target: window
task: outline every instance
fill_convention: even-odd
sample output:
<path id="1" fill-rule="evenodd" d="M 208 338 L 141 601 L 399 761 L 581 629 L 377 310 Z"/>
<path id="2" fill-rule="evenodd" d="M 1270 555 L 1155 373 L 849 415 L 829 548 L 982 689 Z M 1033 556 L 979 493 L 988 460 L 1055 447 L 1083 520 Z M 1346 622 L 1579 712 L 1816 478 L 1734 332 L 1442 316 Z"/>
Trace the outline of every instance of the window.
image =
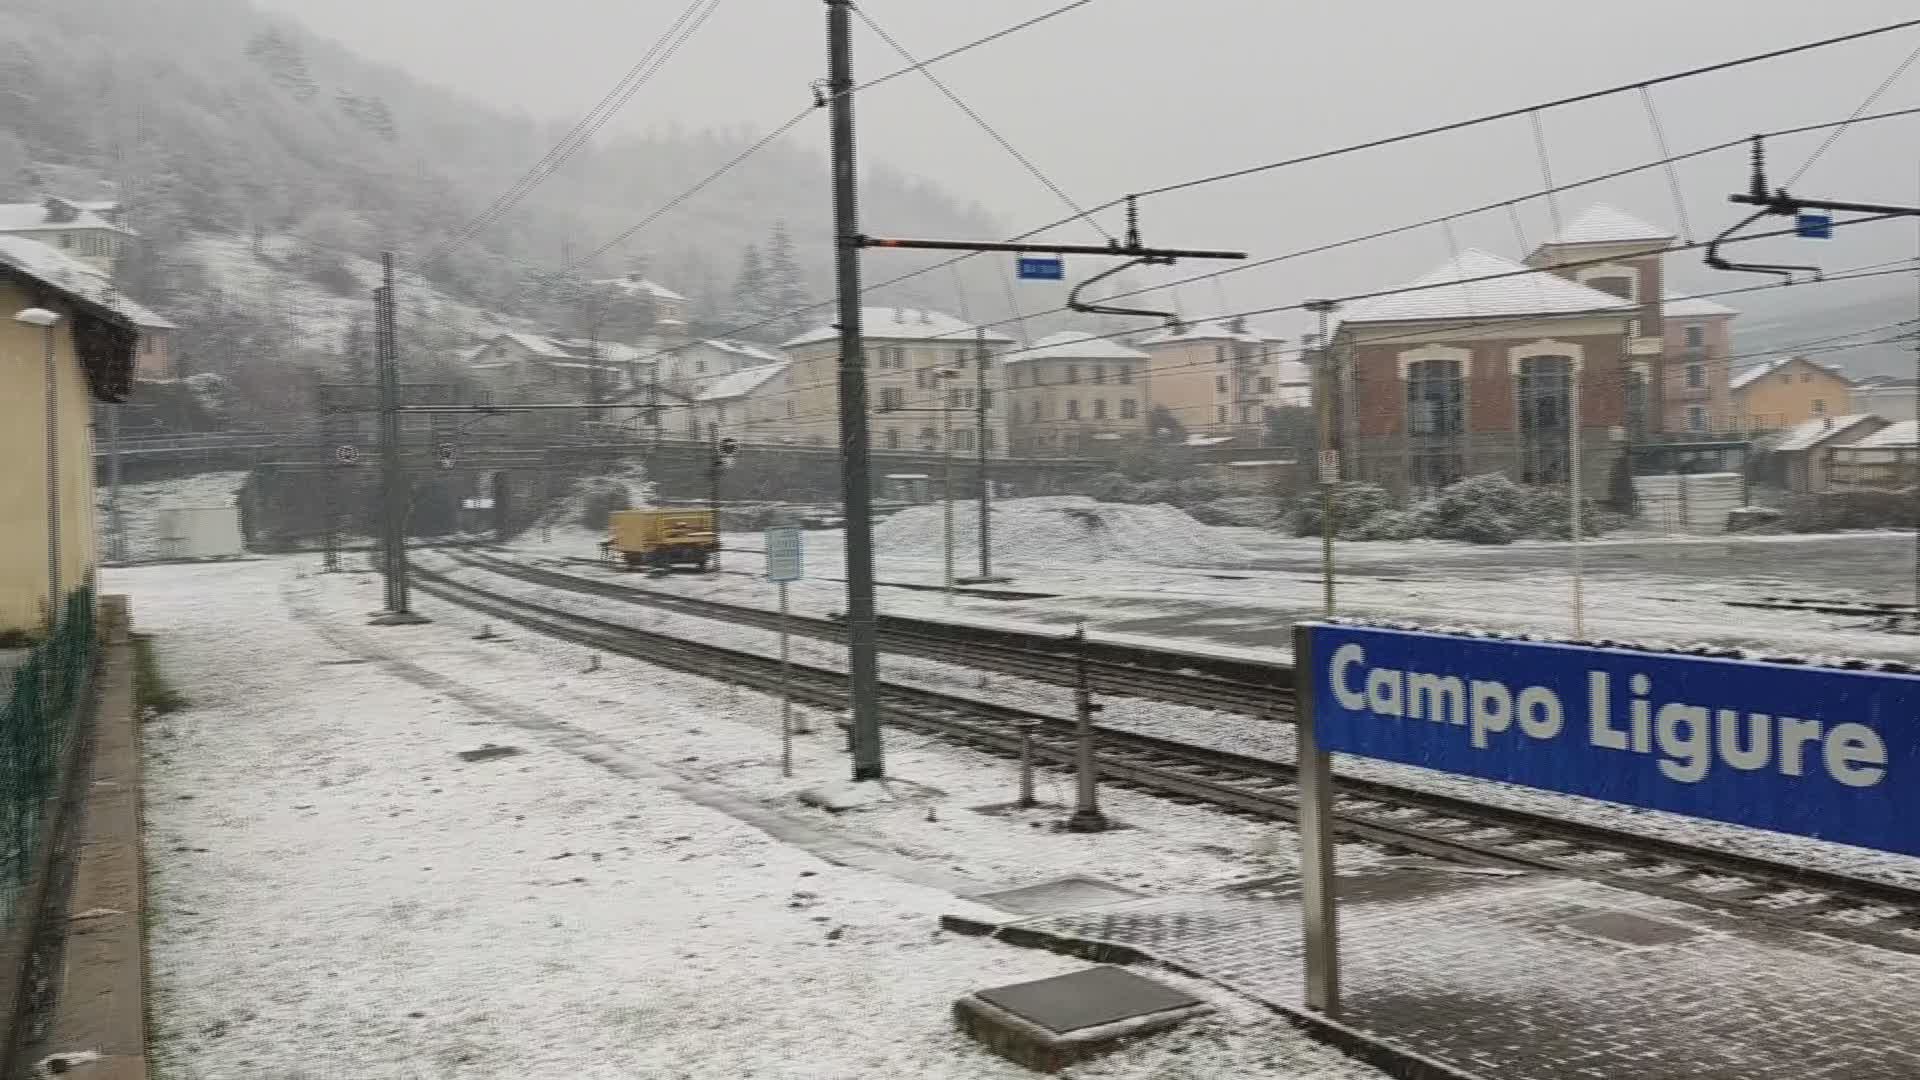
<path id="1" fill-rule="evenodd" d="M 898 387 L 883 387 L 881 391 L 881 411 L 896 411 L 904 406 L 904 396 L 903 389 Z"/>
<path id="2" fill-rule="evenodd" d="M 706 360 L 695 360 L 695 370 L 696 374 L 706 374 L 707 370 Z"/>
<path id="3" fill-rule="evenodd" d="M 1704 432 L 1707 428 L 1706 418 L 1708 413 L 1704 406 L 1692 405 L 1686 409 L 1686 420 L 1687 430 L 1691 432 Z"/>
<path id="4" fill-rule="evenodd" d="M 1222 375 L 1216 377 L 1216 393 L 1223 395 L 1229 393 L 1229 381 L 1227 376 Z"/>
<path id="5" fill-rule="evenodd" d="M 1227 408 L 1224 406 L 1216 406 L 1216 422 L 1222 424 L 1227 423 Z"/>
<path id="6" fill-rule="evenodd" d="M 73 237 L 71 233 L 60 233 L 60 244 L 63 249 L 71 249 L 73 245 Z"/>
<path id="7" fill-rule="evenodd" d="M 1823 399 L 1814 399 L 1811 404 L 1811 410 L 1814 415 L 1825 415 L 1827 412 L 1827 402 Z"/>
<path id="8" fill-rule="evenodd" d="M 1522 480 L 1528 483 L 1556 483 L 1566 480 L 1573 364 L 1568 356 L 1537 356 L 1521 359 L 1517 389 L 1517 400 L 1521 430 Z"/>
<path id="9" fill-rule="evenodd" d="M 1065 382 L 1070 385 L 1078 384 L 1079 380 L 1079 371 L 1077 365 L 1070 364 L 1065 367 Z"/>
<path id="10" fill-rule="evenodd" d="M 990 452 L 995 449 L 995 441 L 993 429 L 989 428 L 984 434 L 983 444 L 985 449 Z"/>
<path id="11" fill-rule="evenodd" d="M 973 447 L 973 431 L 963 429 L 954 433 L 955 449 L 959 451 L 971 451 Z"/>
<path id="12" fill-rule="evenodd" d="M 1009 377 L 1009 385 L 1014 388 L 1019 388 L 1022 384 L 1022 369 L 1018 367 L 1014 367 L 1011 371 Z"/>
<path id="13" fill-rule="evenodd" d="M 979 408 L 984 411 L 992 409 L 992 403 L 993 391 L 990 389 L 983 389 L 979 391 Z"/>
<path id="14" fill-rule="evenodd" d="M 1097 385 L 1103 385 L 1106 381 L 1106 373 L 1104 365 L 1098 364 L 1092 365 L 1092 382 Z"/>
<path id="15" fill-rule="evenodd" d="M 1241 408 L 1241 422 L 1244 424 L 1250 424 L 1254 422 L 1255 407 L 1250 405 L 1243 405 Z"/>
<path id="16" fill-rule="evenodd" d="M 1137 402 L 1132 398 L 1120 400 L 1120 415 L 1122 419 L 1133 419 L 1137 418 Z"/>
<path id="17" fill-rule="evenodd" d="M 1226 345 L 1218 345 L 1216 348 L 1216 363 L 1225 363 L 1229 357 L 1229 351 Z"/>
<path id="18" fill-rule="evenodd" d="M 1032 385 L 1036 387 L 1045 385 L 1045 369 L 1037 364 L 1032 370 Z"/>
<path id="19" fill-rule="evenodd" d="M 1801 373 L 1800 380 L 1803 384 L 1811 382 L 1811 372 Z"/>
<path id="20" fill-rule="evenodd" d="M 1122 385 L 1131 385 L 1132 382 L 1133 372 L 1131 365 L 1121 365 L 1118 369 L 1118 382 Z"/>
<path id="21" fill-rule="evenodd" d="M 1272 377 L 1268 376 L 1264 376 L 1259 379 L 1259 392 L 1262 396 L 1273 394 L 1274 385 Z"/>
<path id="22" fill-rule="evenodd" d="M 1095 419 L 1105 420 L 1108 416 L 1108 402 L 1103 398 L 1099 399 L 1095 399 L 1093 403 L 1093 415 Z"/>
<path id="23" fill-rule="evenodd" d="M 945 400 L 945 407 L 951 409 L 961 407 L 962 394 L 958 388 L 949 387 L 946 391 Z"/>
<path id="24" fill-rule="evenodd" d="M 1780 380 L 1784 384 L 1791 384 L 1792 380 L 1792 375 L 1790 372 L 1782 375 Z"/>
<path id="25" fill-rule="evenodd" d="M 796 405 L 794 401 L 788 400 L 785 404 L 786 416 L 789 420 L 794 419 L 796 414 Z"/>
<path id="26" fill-rule="evenodd" d="M 141 351 L 146 355 L 152 355 L 155 350 L 155 341 L 153 335 L 141 335 Z"/>
<path id="27" fill-rule="evenodd" d="M 1069 420 L 1076 420 L 1080 419 L 1080 402 L 1076 399 L 1069 399 L 1066 403 L 1066 409 L 1065 418 Z"/>
<path id="28" fill-rule="evenodd" d="M 930 426 L 921 428 L 920 435 L 920 442 L 922 450 L 933 450 L 938 448 L 938 434 L 935 428 Z"/>
<path id="29" fill-rule="evenodd" d="M 882 349 L 881 369 L 886 370 L 904 370 L 906 366 L 905 350 L 897 346 L 891 346 Z"/>
<path id="30" fill-rule="evenodd" d="M 930 375 L 929 369 L 923 368 L 915 370 L 915 385 L 917 389 L 927 389 Z"/>
<path id="31" fill-rule="evenodd" d="M 1706 387 L 1705 364 L 1695 363 L 1686 366 L 1686 388 L 1691 389 L 1702 389 Z"/>
<path id="32" fill-rule="evenodd" d="M 1685 347 L 1691 349 L 1704 348 L 1704 326 L 1690 325 L 1683 329 Z"/>
<path id="33" fill-rule="evenodd" d="M 975 408 L 975 391 L 972 389 L 965 389 L 961 392 L 962 400 L 962 407 L 966 409 L 971 410 Z"/>
<path id="34" fill-rule="evenodd" d="M 1622 276 L 1608 276 L 1588 279 L 1583 283 L 1591 288 L 1619 298 L 1629 300 L 1633 299 L 1631 278 Z"/>
<path id="35" fill-rule="evenodd" d="M 899 430 L 895 428 L 887 428 L 884 433 L 884 437 L 885 447 L 890 450 L 896 450 L 900 449 L 901 439 Z"/>

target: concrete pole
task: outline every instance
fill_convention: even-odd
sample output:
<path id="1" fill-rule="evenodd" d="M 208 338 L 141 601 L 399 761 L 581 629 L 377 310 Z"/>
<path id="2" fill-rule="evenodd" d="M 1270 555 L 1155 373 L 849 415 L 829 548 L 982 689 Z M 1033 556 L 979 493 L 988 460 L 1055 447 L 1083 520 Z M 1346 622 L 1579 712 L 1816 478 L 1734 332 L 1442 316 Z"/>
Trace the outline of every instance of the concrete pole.
<path id="1" fill-rule="evenodd" d="M 48 323 L 43 328 L 45 419 L 45 466 L 47 537 L 48 618 L 50 630 L 58 629 L 62 609 L 63 589 L 61 570 L 62 552 L 60 517 L 58 399 L 54 324 Z"/>
<path id="2" fill-rule="evenodd" d="M 1310 302 L 1307 307 L 1318 314 L 1320 355 L 1316 406 L 1319 419 L 1319 439 L 1321 458 L 1317 464 L 1319 485 L 1322 493 L 1322 557 L 1323 561 L 1324 615 L 1331 618 L 1336 611 L 1334 536 L 1337 529 L 1335 496 L 1339 474 L 1337 440 L 1332 400 L 1336 379 L 1333 363 L 1334 348 L 1329 336 L 1329 315 L 1339 306 L 1333 301 L 1319 300 Z"/>
<path id="3" fill-rule="evenodd" d="M 831 153 L 836 242 L 836 268 L 840 353 L 838 404 L 842 445 L 842 475 L 847 591 L 848 660 L 852 776 L 855 781 L 881 779 L 885 777 L 878 697 L 878 660 L 872 532 L 868 396 L 862 338 L 859 273 L 860 237 L 858 221 L 850 12 L 851 0 L 827 0 L 831 107 Z"/>
<path id="4" fill-rule="evenodd" d="M 991 485 L 989 469 L 989 425 L 988 406 L 990 389 L 987 374 L 989 356 L 985 340 L 985 329 L 979 326 L 976 330 L 975 352 L 977 395 L 977 415 L 976 448 L 978 464 L 978 492 L 979 576 L 983 584 L 991 579 L 991 542 L 990 535 Z"/>
<path id="5" fill-rule="evenodd" d="M 402 458 L 396 323 L 396 297 L 393 253 L 382 254 L 383 283 L 379 313 L 379 392 L 383 495 L 383 541 L 388 597 L 387 610 L 373 620 L 376 625 L 405 625 L 429 621 L 411 611 L 407 578 L 406 521 L 409 500 Z"/>
<path id="6" fill-rule="evenodd" d="M 952 606 L 955 581 L 954 475 L 952 445 L 953 438 L 952 411 L 950 404 L 943 399 L 942 413 L 943 424 L 943 594 L 946 605 Z M 957 390 L 945 389 L 944 393 L 957 393 Z"/>
<path id="7" fill-rule="evenodd" d="M 1079 623 L 1074 636 L 1076 667 L 1075 701 L 1076 705 L 1078 793 L 1076 809 L 1067 822 L 1067 830 L 1074 832 L 1102 832 L 1109 826 L 1097 803 L 1098 768 L 1093 719 L 1101 707 L 1092 702 L 1089 676 L 1086 665 L 1084 623 Z"/>
<path id="8" fill-rule="evenodd" d="M 1580 421 L 1581 417 L 1581 371 L 1577 361 L 1569 357 L 1569 415 L 1568 419 L 1571 564 L 1571 609 L 1573 636 L 1577 639 L 1585 639 L 1584 608 L 1584 566 L 1582 542 L 1582 507 L 1583 495 Z"/>

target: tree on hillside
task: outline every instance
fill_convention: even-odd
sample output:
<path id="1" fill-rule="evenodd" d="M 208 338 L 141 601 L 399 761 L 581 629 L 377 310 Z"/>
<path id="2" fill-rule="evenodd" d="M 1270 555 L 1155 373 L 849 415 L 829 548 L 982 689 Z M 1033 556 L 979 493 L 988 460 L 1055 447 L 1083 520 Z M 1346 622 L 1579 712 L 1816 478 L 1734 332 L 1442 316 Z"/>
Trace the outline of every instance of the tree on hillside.
<path id="1" fill-rule="evenodd" d="M 744 327 L 763 320 L 771 313 L 768 292 L 769 281 L 766 266 L 758 246 L 750 243 L 743 252 L 740 269 L 735 281 L 731 316 L 736 326 Z M 756 327 L 751 332 L 753 336 L 759 336 L 764 327 Z"/>
<path id="2" fill-rule="evenodd" d="M 775 321 L 766 328 L 761 336 L 771 341 L 784 341 L 799 333 L 805 320 L 804 316 L 789 314 L 809 302 L 810 298 L 804 275 L 795 257 L 794 246 L 786 222 L 782 220 L 776 222 L 769 237 L 765 273 L 764 293 L 768 308 L 763 317 L 775 317 Z"/>
<path id="3" fill-rule="evenodd" d="M 247 56 L 266 70 L 270 79 L 302 101 L 311 100 L 319 90 L 299 46 L 274 29 L 268 29 L 255 35 L 248 45 Z"/>

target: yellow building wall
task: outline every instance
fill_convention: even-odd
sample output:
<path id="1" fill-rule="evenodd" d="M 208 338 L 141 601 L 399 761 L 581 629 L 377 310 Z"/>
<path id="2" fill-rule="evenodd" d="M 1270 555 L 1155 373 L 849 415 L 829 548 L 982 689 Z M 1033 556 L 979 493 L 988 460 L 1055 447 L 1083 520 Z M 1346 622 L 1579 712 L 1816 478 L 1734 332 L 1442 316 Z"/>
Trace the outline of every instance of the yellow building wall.
<path id="1" fill-rule="evenodd" d="M 1819 415 L 1838 416 L 1846 414 L 1850 408 L 1851 388 L 1849 383 L 1809 363 L 1795 362 L 1783 366 L 1780 371 L 1770 373 L 1734 392 L 1735 410 L 1744 426 L 1754 430 L 1774 430 L 1792 427 Z M 1824 413 L 1813 410 L 1815 401 L 1825 402 Z"/>
<path id="2" fill-rule="evenodd" d="M 0 574 L 0 631 L 26 630 L 43 624 L 47 593 L 47 506 L 45 474 L 44 332 L 42 328 L 18 323 L 12 317 L 35 302 L 15 285 L 0 283 L 0 463 Z M 74 353 L 66 313 L 57 307 L 64 319 L 54 327 L 62 553 L 61 587 L 67 593 L 84 585 L 97 564 L 90 393 Z"/>

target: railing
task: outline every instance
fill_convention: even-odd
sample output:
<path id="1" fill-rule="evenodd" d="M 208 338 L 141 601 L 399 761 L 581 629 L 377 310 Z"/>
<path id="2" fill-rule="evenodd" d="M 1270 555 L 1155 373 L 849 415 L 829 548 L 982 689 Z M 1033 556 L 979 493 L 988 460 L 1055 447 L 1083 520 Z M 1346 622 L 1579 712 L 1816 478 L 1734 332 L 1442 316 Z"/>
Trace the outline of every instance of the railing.
<path id="1" fill-rule="evenodd" d="M 22 663 L 10 672 L 10 694 L 0 706 L 0 896 L 8 926 L 27 913 L 15 910 L 30 883 L 44 837 L 45 814 L 59 783 L 61 766 L 77 725 L 76 714 L 83 701 L 96 654 L 94 594 L 88 587 L 71 593 L 56 631 L 29 651 Z"/>

